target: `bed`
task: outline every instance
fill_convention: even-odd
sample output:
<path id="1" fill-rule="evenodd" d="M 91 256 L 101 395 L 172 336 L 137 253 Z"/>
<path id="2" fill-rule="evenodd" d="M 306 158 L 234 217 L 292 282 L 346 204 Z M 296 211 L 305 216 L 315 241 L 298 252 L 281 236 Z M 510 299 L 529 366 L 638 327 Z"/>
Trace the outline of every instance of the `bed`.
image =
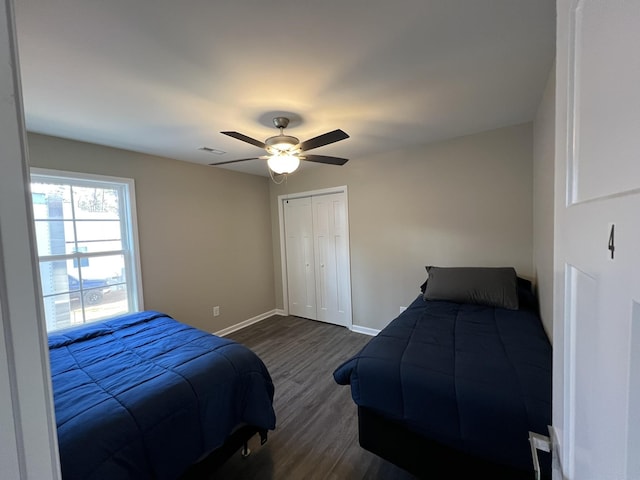
<path id="1" fill-rule="evenodd" d="M 510 292 L 489 286 L 495 271 L 491 270 L 487 284 L 480 269 L 457 270 L 428 267 L 429 278 L 411 305 L 376 336 L 356 355 L 339 366 L 333 374 L 337 384 L 350 385 L 353 399 L 358 407 L 359 438 L 361 446 L 421 477 L 432 478 L 434 474 L 446 474 L 446 478 L 469 478 L 484 474 L 489 478 L 535 478 L 529 432 L 547 436 L 551 419 L 551 346 L 540 321 L 530 283 L 516 276 L 513 269 L 506 269 Z M 542 478 L 550 475 L 550 455 L 542 453 L 540 457 Z M 482 291 L 487 286 L 489 293 Z"/>
<path id="2" fill-rule="evenodd" d="M 161 312 L 144 311 L 49 335 L 50 361 L 62 473 L 65 480 L 82 479 L 176 479 L 185 473 L 189 467 L 211 454 L 228 449 L 229 442 L 246 441 L 248 436 L 257 433 L 266 441 L 267 432 L 275 428 L 275 414 L 272 406 L 274 386 L 265 365 L 251 350 L 233 341 L 215 336 L 179 322 Z"/>

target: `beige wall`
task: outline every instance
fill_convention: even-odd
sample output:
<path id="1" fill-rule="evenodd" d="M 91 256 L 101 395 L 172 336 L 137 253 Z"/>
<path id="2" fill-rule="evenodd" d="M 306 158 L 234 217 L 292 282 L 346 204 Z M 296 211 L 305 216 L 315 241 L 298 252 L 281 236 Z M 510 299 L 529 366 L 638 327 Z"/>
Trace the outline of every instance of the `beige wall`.
<path id="1" fill-rule="evenodd" d="M 533 278 L 532 185 L 533 126 L 529 123 L 432 144 L 352 160 L 343 167 L 319 165 L 293 174 L 286 184 L 276 185 L 266 178 L 242 174 L 174 160 L 35 134 L 28 134 L 31 166 L 126 177 L 135 179 L 145 308 L 160 310 L 207 331 L 216 331 L 283 306 L 277 195 L 347 185 L 349 194 L 353 324 L 380 330 L 398 314 L 399 307 L 408 305 L 417 295 L 425 276 L 424 265 L 477 266 L 512 265 L 522 277 Z M 215 304 L 221 306 L 221 316 L 214 319 L 210 311 Z"/>
<path id="2" fill-rule="evenodd" d="M 270 186 L 276 298 L 277 305 L 282 309 L 282 290 L 277 203 L 277 195 L 344 185 L 348 185 L 353 316 L 353 324 L 380 330 L 415 298 L 425 277 L 425 265 L 458 266 L 514 266 L 520 276 L 532 279 L 532 124 L 528 123 L 438 143 L 350 160 L 345 166 L 319 166 L 292 174 L 286 184 Z"/>
<path id="3" fill-rule="evenodd" d="M 555 67 L 550 73 L 546 88 L 534 122 L 534 142 L 533 149 L 534 155 L 533 180 L 533 255 L 535 282 L 540 305 L 540 312 L 547 335 L 552 339 L 553 325 L 553 278 L 554 256 L 554 180 L 555 136 Z"/>
<path id="4" fill-rule="evenodd" d="M 28 142 L 31 166 L 132 178 L 135 182 L 144 300 L 145 308 L 163 311 L 180 320 L 210 332 L 217 331 L 274 309 L 273 267 L 268 179 L 174 160 L 29 133 Z M 211 308 L 220 305 L 221 315 L 214 319 Z"/>

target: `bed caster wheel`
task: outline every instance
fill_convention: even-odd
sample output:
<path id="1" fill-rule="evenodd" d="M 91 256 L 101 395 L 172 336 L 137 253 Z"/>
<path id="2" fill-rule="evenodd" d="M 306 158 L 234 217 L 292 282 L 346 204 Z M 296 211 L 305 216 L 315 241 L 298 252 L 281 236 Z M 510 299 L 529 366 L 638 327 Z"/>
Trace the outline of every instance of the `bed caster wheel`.
<path id="1" fill-rule="evenodd" d="M 246 458 L 250 456 L 251 452 L 247 445 L 244 445 L 241 450 L 241 456 L 242 458 Z"/>

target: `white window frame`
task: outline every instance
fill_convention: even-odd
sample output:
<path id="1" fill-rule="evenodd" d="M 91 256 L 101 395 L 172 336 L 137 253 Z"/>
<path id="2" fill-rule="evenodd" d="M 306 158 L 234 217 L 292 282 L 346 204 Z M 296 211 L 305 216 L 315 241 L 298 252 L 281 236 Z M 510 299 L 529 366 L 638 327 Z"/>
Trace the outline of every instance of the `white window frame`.
<path id="1" fill-rule="evenodd" d="M 134 179 L 128 178 L 102 175 L 31 167 L 30 172 L 31 176 L 30 183 L 42 183 L 59 181 L 66 184 L 85 187 L 103 186 L 110 183 L 123 186 L 120 210 L 121 220 L 127 227 L 122 233 L 122 240 L 123 246 L 122 250 L 114 253 L 122 253 L 125 257 L 127 283 L 131 286 L 130 291 L 129 312 L 140 311 L 144 310 L 141 268 L 139 249 L 135 187 Z M 46 255 L 40 256 L 38 253 L 38 269 L 40 261 L 66 260 L 77 258 L 77 254 L 66 254 Z M 42 290 L 40 288 L 40 297 L 43 302 Z M 86 258 L 91 258 L 92 254 L 88 254 Z M 110 256 L 115 252 L 109 252 Z M 50 330 L 57 331 L 62 329 Z"/>

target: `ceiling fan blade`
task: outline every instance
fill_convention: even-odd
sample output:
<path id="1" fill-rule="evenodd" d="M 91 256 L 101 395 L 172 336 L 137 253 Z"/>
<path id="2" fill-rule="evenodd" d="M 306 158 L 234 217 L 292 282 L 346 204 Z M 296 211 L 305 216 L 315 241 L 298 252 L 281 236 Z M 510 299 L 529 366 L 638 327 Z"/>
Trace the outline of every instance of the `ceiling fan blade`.
<path id="1" fill-rule="evenodd" d="M 343 165 L 348 162 L 348 159 L 337 157 L 318 155 L 305 155 L 300 158 L 307 161 L 327 164 L 338 165 Z"/>
<path id="2" fill-rule="evenodd" d="M 299 147 L 301 151 L 305 151 L 309 150 L 333 143 L 342 140 L 349 138 L 349 135 L 340 129 L 336 129 L 336 130 L 323 134 L 305 141 L 300 144 Z"/>
<path id="3" fill-rule="evenodd" d="M 208 164 L 211 166 L 215 166 L 229 164 L 252 160 L 260 159 L 260 157 L 251 157 L 253 158 L 248 158 L 232 160 L 214 163 Z"/>
<path id="4" fill-rule="evenodd" d="M 260 148 L 266 148 L 266 144 L 263 142 L 252 138 L 238 132 L 232 131 L 224 131 L 219 133 L 221 133 L 237 139 L 256 146 Z"/>

